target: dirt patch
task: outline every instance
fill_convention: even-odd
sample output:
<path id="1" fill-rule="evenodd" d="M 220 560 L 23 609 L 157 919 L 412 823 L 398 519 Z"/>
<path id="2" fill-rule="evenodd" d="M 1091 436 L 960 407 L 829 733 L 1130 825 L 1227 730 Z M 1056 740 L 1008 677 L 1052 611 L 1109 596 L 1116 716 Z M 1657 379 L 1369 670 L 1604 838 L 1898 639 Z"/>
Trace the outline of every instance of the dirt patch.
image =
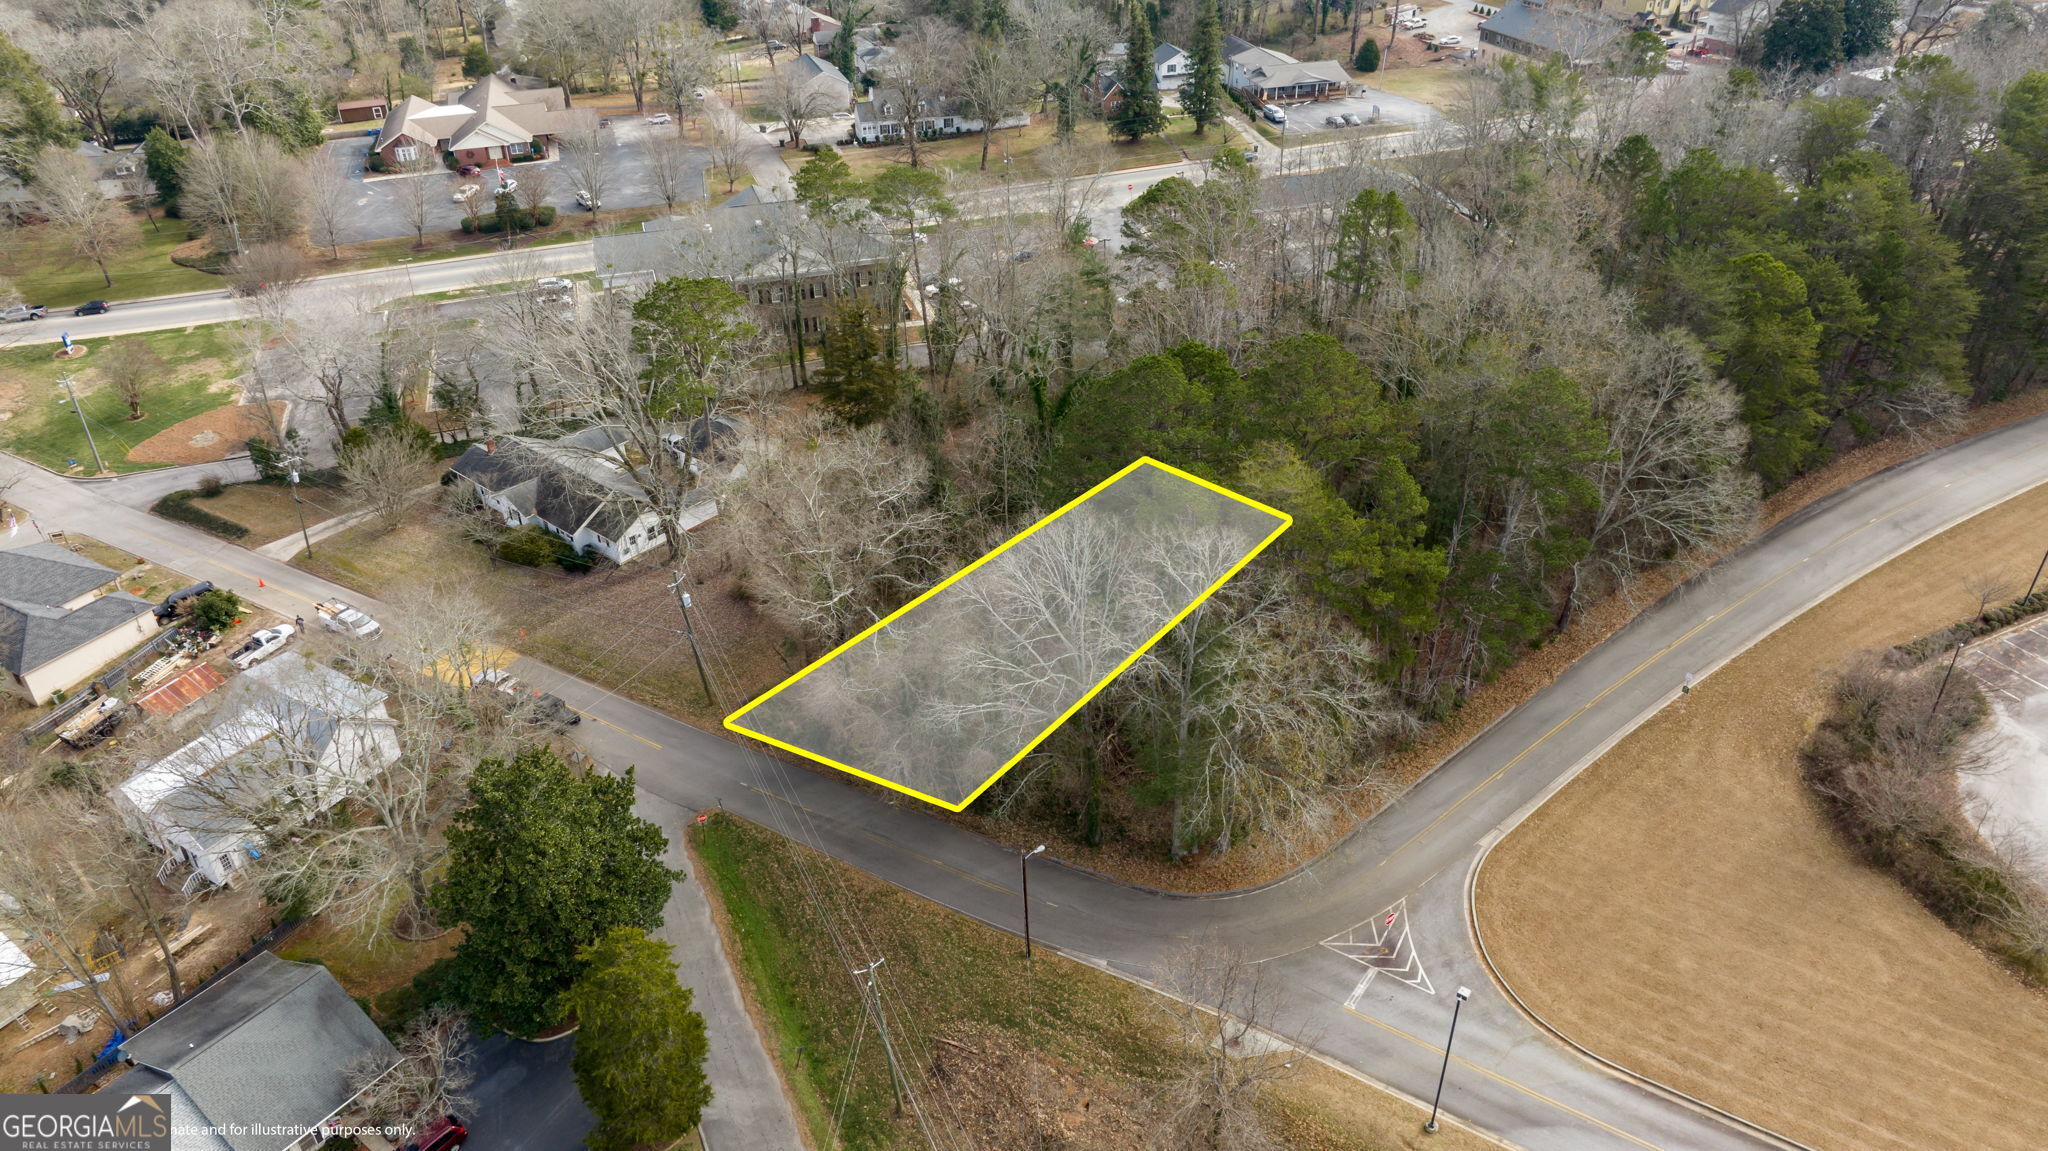
<path id="1" fill-rule="evenodd" d="M 1829 677 L 1857 652 L 1914 637 L 1976 609 L 1963 581 L 1985 570 L 2026 579 L 2039 559 L 2038 527 L 2048 515 L 2047 487 L 1977 517 L 1869 575 L 1757 645 L 1636 732 L 1539 811 L 1496 850 L 1479 885 L 1479 913 L 1495 963 L 1536 1011 L 1591 1050 L 1799 1139 L 1827 1147 L 2036 1149 L 2048 1120 L 2038 1069 L 2048 1062 L 2048 1001 L 1945 927 L 1887 875 L 1857 862 L 1801 783 L 1795 753 L 1823 707 Z"/>
<path id="2" fill-rule="evenodd" d="M 147 438 L 128 451 L 127 460 L 138 463 L 192 464 L 218 461 L 242 452 L 248 438 L 283 418 L 285 406 L 282 402 L 272 402 L 270 420 L 266 422 L 261 405 L 231 404 L 179 422 Z"/>

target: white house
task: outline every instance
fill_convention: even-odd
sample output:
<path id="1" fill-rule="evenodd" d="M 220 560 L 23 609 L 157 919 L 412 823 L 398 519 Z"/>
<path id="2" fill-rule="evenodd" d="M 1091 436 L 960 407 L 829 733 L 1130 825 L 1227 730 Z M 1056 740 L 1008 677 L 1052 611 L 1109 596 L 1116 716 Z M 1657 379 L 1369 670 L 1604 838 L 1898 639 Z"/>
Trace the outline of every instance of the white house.
<path id="1" fill-rule="evenodd" d="M 117 587 L 109 589 L 119 573 L 56 544 L 46 542 L 0 551 L 0 667 L 5 669 L 11 689 L 38 704 L 83 681 L 157 631 L 151 604 Z"/>
<path id="2" fill-rule="evenodd" d="M 1160 43 L 1155 49 L 1153 55 L 1153 67 L 1156 87 L 1162 90 L 1174 90 L 1181 86 L 1192 70 L 1192 60 L 1185 51 L 1169 43 Z"/>
<path id="3" fill-rule="evenodd" d="M 470 447 L 450 469 L 473 486 L 480 500 L 504 518 L 508 527 L 540 526 L 581 552 L 595 552 L 621 565 L 667 541 L 661 520 L 649 504 L 647 493 L 624 467 L 624 435 L 616 426 L 599 425 L 550 441 L 504 434 Z M 716 516 L 716 503 L 698 488 L 686 496 L 685 531 Z"/>
<path id="4" fill-rule="evenodd" d="M 1774 5 L 1770 0 L 1714 0 L 1706 8 L 1701 25 L 1700 45 L 1717 54 L 1732 55 L 1737 51 L 1770 20 Z"/>
<path id="5" fill-rule="evenodd" d="M 5 932 L 0 932 L 0 1029 L 26 1013 L 38 1000 L 34 965 L 20 947 Z M 0 893 L 0 899 L 5 899 L 4 893 Z"/>
<path id="6" fill-rule="evenodd" d="M 201 881 L 224 886 L 252 859 L 261 858 L 266 832 L 305 821 L 327 810 L 397 759 L 399 750 L 394 724 L 386 709 L 386 694 L 296 652 L 287 652 L 238 676 L 228 689 L 219 713 L 223 718 L 198 738 L 138 770 L 111 793 L 116 807 L 139 834 L 167 854 L 167 867 L 189 866 L 188 888 Z"/>
<path id="7" fill-rule="evenodd" d="M 1341 64 L 1333 60 L 1302 62 L 1284 53 L 1260 47 L 1234 36 L 1226 36 L 1224 44 L 1226 86 L 1257 103 L 1324 99 L 1347 94 L 1351 79 Z"/>
<path id="8" fill-rule="evenodd" d="M 876 87 L 867 100 L 856 102 L 854 133 L 859 144 L 870 145 L 902 142 L 908 122 L 914 122 L 921 139 L 983 132 L 985 121 L 968 113 L 957 99 L 945 96 L 920 100 L 913 114 L 899 89 L 891 87 Z M 1031 118 L 1028 109 L 1020 108 L 1005 115 L 993 125 L 998 130 L 1029 125 Z"/>

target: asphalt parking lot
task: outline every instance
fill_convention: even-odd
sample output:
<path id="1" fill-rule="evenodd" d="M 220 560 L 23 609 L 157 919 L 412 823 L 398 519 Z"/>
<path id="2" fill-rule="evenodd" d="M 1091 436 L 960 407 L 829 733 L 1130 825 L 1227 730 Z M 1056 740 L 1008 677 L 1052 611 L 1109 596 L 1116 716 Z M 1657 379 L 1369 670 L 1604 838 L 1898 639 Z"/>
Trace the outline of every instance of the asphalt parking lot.
<path id="1" fill-rule="evenodd" d="M 471 1134 L 467 1145 L 480 1151 L 572 1151 L 582 1145 L 583 1138 L 595 1125 L 595 1118 L 579 1096 L 571 1066 L 574 1037 L 543 1043 L 526 1043 L 495 1033 L 474 1044 L 472 1066 L 477 1077 L 470 1091 L 475 1115 L 463 1115 Z"/>
<path id="2" fill-rule="evenodd" d="M 372 140 L 362 134 L 324 144 L 322 157 L 341 166 L 356 184 L 349 217 L 341 231 L 340 242 L 351 243 L 408 235 L 412 229 L 399 205 L 397 184 L 403 180 L 427 180 L 437 185 L 429 207 L 428 231 L 447 231 L 459 228 L 465 211 L 453 198 L 455 190 L 465 184 L 478 184 L 487 196 L 494 190 L 497 172 L 486 171 L 475 177 L 462 177 L 449 170 L 419 175 L 366 180 L 363 162 Z M 648 125 L 640 115 L 613 116 L 609 131 L 612 165 L 602 204 L 607 209 L 635 208 L 662 202 L 643 145 L 652 133 L 677 131 L 678 127 Z M 498 170 L 515 180 L 532 171 L 547 171 L 550 187 L 547 201 L 565 215 L 584 211 L 574 203 L 579 184 L 573 164 L 565 160 L 559 147 L 553 159 Z M 701 148 L 688 151 L 684 202 L 705 199 L 705 174 L 710 158 Z"/>

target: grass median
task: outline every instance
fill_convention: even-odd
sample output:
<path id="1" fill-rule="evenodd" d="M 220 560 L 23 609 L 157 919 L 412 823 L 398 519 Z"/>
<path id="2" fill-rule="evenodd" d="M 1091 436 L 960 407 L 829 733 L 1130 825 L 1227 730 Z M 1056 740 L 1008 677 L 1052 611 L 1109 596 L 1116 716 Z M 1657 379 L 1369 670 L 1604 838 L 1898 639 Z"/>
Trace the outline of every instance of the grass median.
<path id="1" fill-rule="evenodd" d="M 1151 1145 L 1163 1093 L 1193 1058 L 1157 995 L 1105 973 L 1043 950 L 1027 969 L 1018 940 L 791 843 L 767 829 L 721 814 L 690 831 L 697 876 L 711 894 L 740 982 L 816 1147 L 883 1151 L 927 1145 L 914 1117 L 896 1117 L 887 1059 L 850 971 L 884 957 L 881 999 L 902 1066 L 929 1118 L 990 1151 L 1047 1147 L 1120 1151 Z M 1453 1126 L 1425 1137 L 1416 1108 L 1309 1060 L 1297 1060 L 1292 1075 L 1261 1086 L 1257 1105 L 1279 1145 L 1304 1151 L 1362 1151 L 1430 1146 L 1465 1151 L 1493 1145 Z"/>

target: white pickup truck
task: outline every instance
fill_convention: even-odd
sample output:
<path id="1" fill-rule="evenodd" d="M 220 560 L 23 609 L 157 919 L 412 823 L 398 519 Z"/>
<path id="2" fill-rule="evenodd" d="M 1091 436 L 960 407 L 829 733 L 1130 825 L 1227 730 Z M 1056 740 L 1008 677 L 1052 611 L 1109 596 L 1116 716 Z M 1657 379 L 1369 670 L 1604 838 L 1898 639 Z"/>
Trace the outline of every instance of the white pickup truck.
<path id="1" fill-rule="evenodd" d="M 342 633 L 358 639 L 371 639 L 381 633 L 381 624 L 363 612 L 340 601 L 329 603 L 319 603 L 315 605 L 316 613 L 322 626 L 329 630 Z"/>

